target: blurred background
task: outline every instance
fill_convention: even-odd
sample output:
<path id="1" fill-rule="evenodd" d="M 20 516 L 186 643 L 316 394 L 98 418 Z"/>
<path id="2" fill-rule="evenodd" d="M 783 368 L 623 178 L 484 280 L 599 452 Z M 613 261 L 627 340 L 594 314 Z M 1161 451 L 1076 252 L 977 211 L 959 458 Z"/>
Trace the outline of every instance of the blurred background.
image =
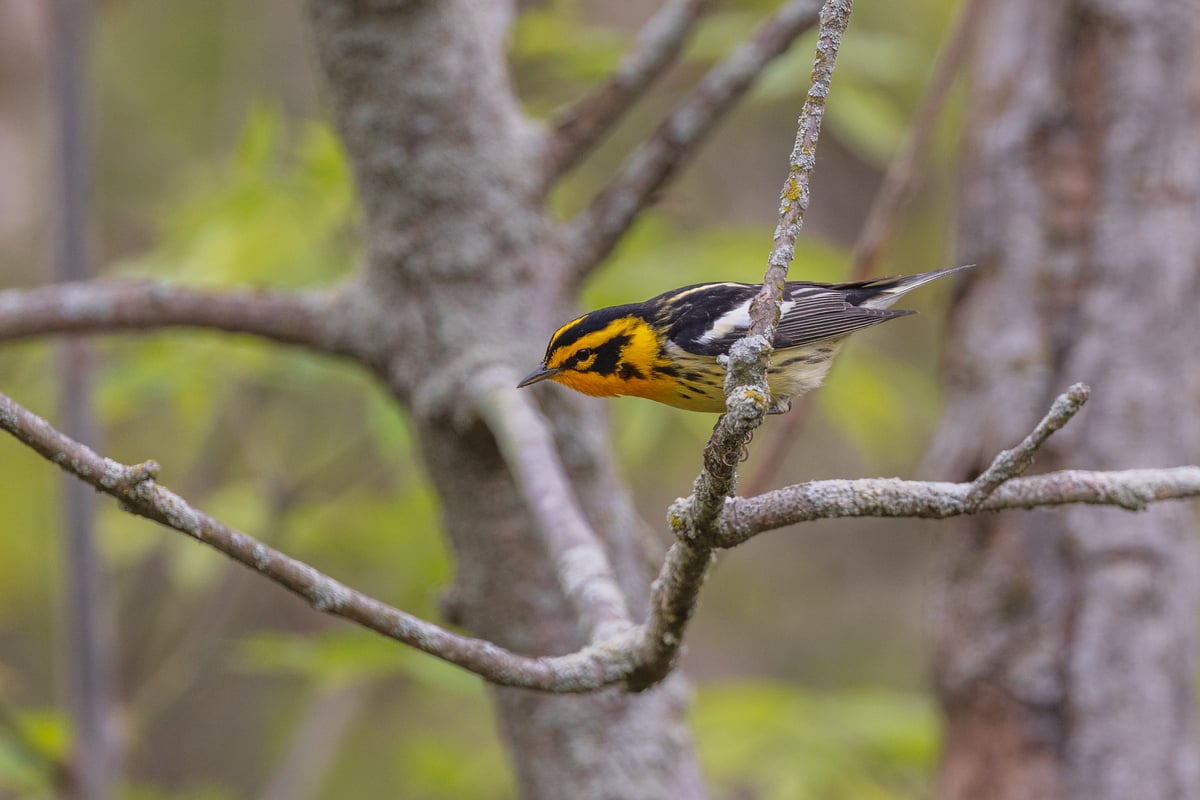
<path id="1" fill-rule="evenodd" d="M 99 612 L 114 664 L 123 798 L 355 797 L 504 798 L 514 794 L 482 687 L 465 673 L 324 616 L 209 550 L 100 501 L 95 508 L 107 597 Z M 200 285 L 295 287 L 329 284 L 353 269 L 357 256 L 356 207 L 346 165 L 325 113 L 302 3 L 297 0 L 111 0 L 93 5 L 84 70 L 92 173 L 88 212 L 93 270 L 102 276 L 149 276 Z M 722 557 L 701 603 L 684 664 L 695 685 L 694 730 L 714 796 L 741 798 L 916 798 L 930 796 L 938 732 L 922 642 L 926 609 L 933 601 L 937 523 L 848 520 L 779 531 Z M 393 605 L 432 619 L 452 568 L 438 534 L 438 508 L 415 459 L 404 416 L 367 375 L 348 365 L 234 337 L 187 332 L 96 339 L 88 349 L 96 449 L 127 464 L 153 457 L 163 465 L 162 480 L 204 510 Z M 713 279 L 761 280 L 812 51 L 811 35 L 775 64 L 585 290 L 585 307 L 639 300 L 681 284 Z M 0 798 L 52 797 L 72 738 L 67 695 L 62 479 L 47 463 L 12 441 L 0 443 Z M 939 351 L 948 289 L 935 284 L 905 299 L 923 314 L 855 337 L 799 422 L 772 418 L 758 436 L 743 479 L 760 489 L 823 477 L 922 476 L 918 463 L 939 412 Z M 959 3 L 954 0 L 860 4 L 838 63 L 795 279 L 837 280 L 847 275 L 855 242 L 886 167 L 901 147 Z M 0 13 L 0 290 L 53 281 L 57 121 L 50 78 L 59 47 L 44 0 L 4 0 Z M 609 72 L 653 8 L 636 0 L 526 2 L 511 41 L 514 77 L 531 115 L 544 118 Z M 714 418 L 626 398 L 609 402 L 617 445 L 644 517 L 660 529 L 667 503 L 688 492 Z M 748 35 L 774 2 L 721 2 L 704 23 L 685 57 L 553 199 L 564 216 L 576 211 L 704 70 Z M 954 173 L 962 101 L 954 91 L 939 111 L 931 148 L 873 274 L 905 274 L 951 265 Z M 53 422 L 62 403 L 55 341 L 0 345 L 0 390 Z"/>

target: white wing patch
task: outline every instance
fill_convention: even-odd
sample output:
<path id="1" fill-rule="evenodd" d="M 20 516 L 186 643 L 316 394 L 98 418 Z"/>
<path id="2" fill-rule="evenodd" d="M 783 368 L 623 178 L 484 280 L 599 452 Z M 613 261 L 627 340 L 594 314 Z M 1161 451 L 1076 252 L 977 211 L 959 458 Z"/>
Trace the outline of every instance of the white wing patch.
<path id="1" fill-rule="evenodd" d="M 745 301 L 716 319 L 707 331 L 697 339 L 698 343 L 705 344 L 724 339 L 733 335 L 742 335 L 749 328 L 750 322 L 749 311 L 753 298 Z M 781 318 L 786 315 L 795 304 L 793 300 L 785 300 L 781 307 Z"/>

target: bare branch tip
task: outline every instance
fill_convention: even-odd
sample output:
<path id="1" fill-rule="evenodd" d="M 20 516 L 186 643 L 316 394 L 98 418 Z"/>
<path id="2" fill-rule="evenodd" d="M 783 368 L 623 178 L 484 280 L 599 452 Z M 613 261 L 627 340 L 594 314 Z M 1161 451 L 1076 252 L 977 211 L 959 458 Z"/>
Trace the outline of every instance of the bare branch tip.
<path id="1" fill-rule="evenodd" d="M 1058 396 L 1047 413 L 1032 435 L 1034 439 L 1034 449 L 1040 446 L 1049 435 L 1064 427 L 1081 409 L 1090 396 L 1090 386 L 1081 382 L 1077 382 L 1071 386 L 1062 394 Z"/>
<path id="2" fill-rule="evenodd" d="M 1082 406 L 1089 399 L 1091 390 L 1088 384 L 1081 382 L 1076 382 L 1070 386 L 1064 396 L 1070 398 L 1077 406 Z"/>

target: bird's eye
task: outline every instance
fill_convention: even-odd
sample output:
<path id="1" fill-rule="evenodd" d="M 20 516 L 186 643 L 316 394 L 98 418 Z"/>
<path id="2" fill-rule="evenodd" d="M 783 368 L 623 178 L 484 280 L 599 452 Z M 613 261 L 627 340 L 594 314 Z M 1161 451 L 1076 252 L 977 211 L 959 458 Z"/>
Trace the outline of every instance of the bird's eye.
<path id="1" fill-rule="evenodd" d="M 582 348 L 575 355 L 575 359 L 577 363 L 585 362 L 593 356 L 593 350 L 589 348 Z"/>

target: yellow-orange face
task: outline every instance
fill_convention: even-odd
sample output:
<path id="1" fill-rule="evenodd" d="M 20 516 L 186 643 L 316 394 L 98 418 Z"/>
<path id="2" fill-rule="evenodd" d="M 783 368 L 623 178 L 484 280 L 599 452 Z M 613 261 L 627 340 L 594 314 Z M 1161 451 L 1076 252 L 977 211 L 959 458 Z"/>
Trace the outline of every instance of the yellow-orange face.
<path id="1" fill-rule="evenodd" d="M 633 395 L 668 403 L 674 390 L 672 377 L 675 372 L 650 324 L 643 318 L 633 313 L 637 306 L 616 306 L 589 313 L 563 325 L 552 336 L 541 366 L 518 384 L 524 386 L 544 380 L 552 380 L 582 393 L 595 396 Z"/>

